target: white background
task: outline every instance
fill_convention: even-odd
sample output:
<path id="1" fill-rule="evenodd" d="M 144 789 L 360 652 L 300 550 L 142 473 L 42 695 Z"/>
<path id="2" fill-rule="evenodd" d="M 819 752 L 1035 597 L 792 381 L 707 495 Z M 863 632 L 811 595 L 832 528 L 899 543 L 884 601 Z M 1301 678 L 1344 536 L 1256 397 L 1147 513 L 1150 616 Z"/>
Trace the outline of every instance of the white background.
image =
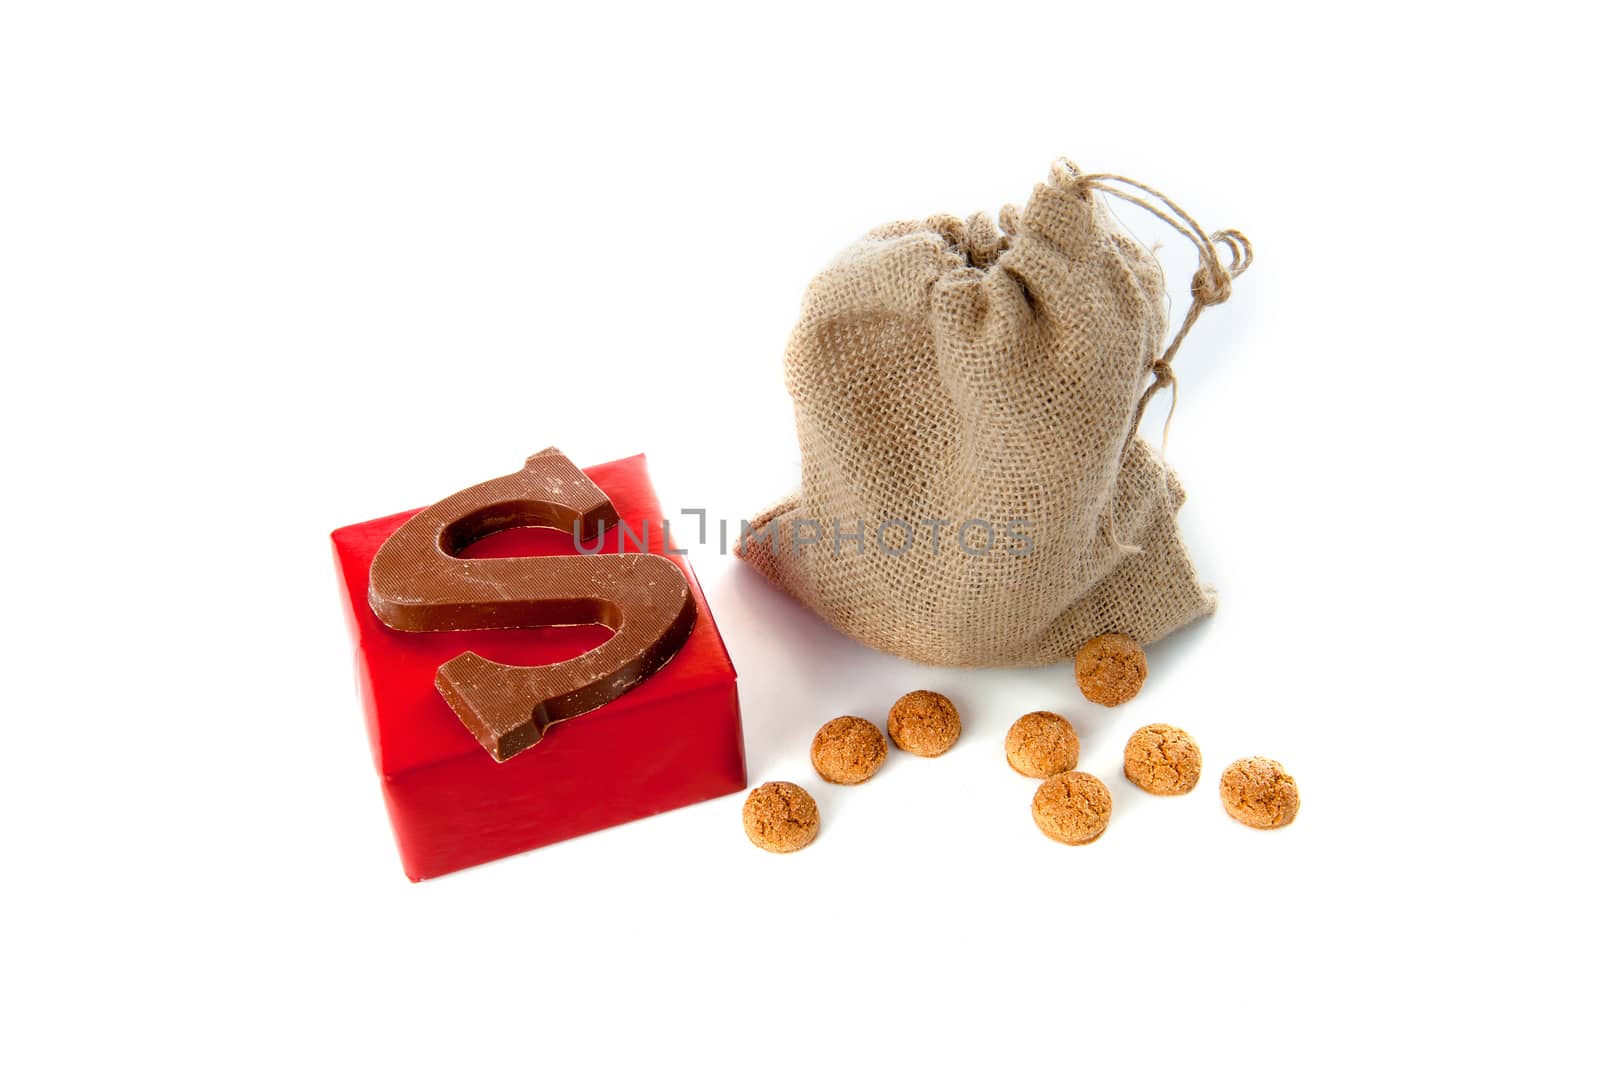
<path id="1" fill-rule="evenodd" d="M 722 10 L 328 3 L 83 5 L 7 4 L 0 19 L 0 307 L 7 550 L 0 1053 L 9 1060 L 862 1060 L 1275 1060 L 1532 1056 L 1587 1046 L 1594 995 L 1594 412 L 1592 38 L 1551 6 L 1261 5 L 748 5 Z M 1221 612 L 1153 649 L 1146 692 L 1115 712 L 1086 705 L 1068 668 L 970 673 L 913 667 L 851 645 L 713 549 L 692 554 L 741 676 L 750 776 L 810 786 L 826 826 L 809 851 L 776 858 L 744 841 L 737 795 L 417 886 L 401 876 L 366 748 L 326 535 L 333 527 L 427 503 L 556 443 L 582 464 L 647 451 L 664 501 L 738 522 L 798 480 L 781 353 L 806 280 L 846 243 L 880 221 L 1021 203 L 1058 154 L 1155 183 L 1212 228 L 1238 227 L 1255 239 L 1257 263 L 1185 344 L 1170 455 L 1190 493 L 1183 529 Z M 1117 804 L 1109 832 L 1090 848 L 1052 845 L 1030 823 L 1031 784 L 1003 764 L 1006 725 L 1035 707 L 1065 712 Z M 925 685 L 953 696 L 968 730 L 943 760 L 899 755 L 857 790 L 821 784 L 806 760 L 811 731 L 840 712 L 882 719 L 895 695 Z M 1120 747 L 1135 726 L 1159 719 L 1188 728 L 1207 758 L 1197 793 L 1158 801 L 1121 780 Z M 1235 756 L 1279 758 L 1303 789 L 1300 820 L 1276 834 L 1246 831 L 1221 813 L 1216 776 Z M 1118 214 L 1161 253 L 1181 314 L 1193 250 L 1130 208 Z"/>

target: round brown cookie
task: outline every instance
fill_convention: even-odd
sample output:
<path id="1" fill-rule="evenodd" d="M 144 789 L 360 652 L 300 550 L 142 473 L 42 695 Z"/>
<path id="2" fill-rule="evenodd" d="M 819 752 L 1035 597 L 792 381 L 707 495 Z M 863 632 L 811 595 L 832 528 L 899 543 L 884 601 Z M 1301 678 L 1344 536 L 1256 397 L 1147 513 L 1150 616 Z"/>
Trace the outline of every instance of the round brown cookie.
<path id="1" fill-rule="evenodd" d="M 820 825 L 820 816 L 813 797 L 803 788 L 791 782 L 768 782 L 752 790 L 743 806 L 743 823 L 747 836 L 758 847 L 774 853 L 788 853 L 804 848 L 816 838 Z"/>
<path id="2" fill-rule="evenodd" d="M 1149 673 L 1146 656 L 1137 642 L 1128 636 L 1120 634 L 1105 634 L 1089 640 L 1076 656 L 1075 669 L 1077 682 L 1084 696 L 1092 702 L 1109 707 L 1121 705 L 1136 696 Z"/>
<path id="3" fill-rule="evenodd" d="M 1296 782 L 1277 761 L 1261 757 L 1251 757 L 1235 761 L 1223 772 L 1220 783 L 1220 792 L 1223 804 L 1229 815 L 1239 822 L 1256 829 L 1275 829 L 1289 824 L 1295 819 L 1300 803 Z"/>
<path id="4" fill-rule="evenodd" d="M 858 784 L 870 778 L 883 764 L 887 753 L 887 743 L 882 732 L 871 721 L 855 716 L 841 716 L 826 722 L 816 733 L 811 746 L 812 765 L 823 779 L 832 783 L 846 785 Z"/>
<path id="5" fill-rule="evenodd" d="M 1059 714 L 1046 711 L 1035 711 L 1024 715 L 1012 724 L 1005 738 L 1005 750 L 1008 763 L 1017 773 L 1034 778 L 1045 778 L 1076 768 L 1080 750 L 1079 738 L 1070 722 Z"/>
<path id="6" fill-rule="evenodd" d="M 1110 792 L 1098 778 L 1084 772 L 1065 772 L 1045 780 L 1036 791 L 1032 804 L 1033 819 L 1042 832 L 1053 840 L 1071 845 L 1087 844 L 1101 837 L 1108 823 L 1112 805 Z"/>
<path id="7" fill-rule="evenodd" d="M 903 695 L 891 708 L 888 718 L 888 734 L 896 745 L 909 753 L 925 757 L 937 757 L 950 749 L 961 735 L 961 721 L 958 711 L 948 698 L 936 692 L 920 690 Z"/>
<path id="8" fill-rule="evenodd" d="M 1190 735 L 1183 730 L 1167 724 L 1158 723 L 1145 726 L 1135 731 L 1126 744 L 1124 756 L 1124 768 L 1127 779 L 1147 792 L 1158 795 L 1180 795 L 1192 791 L 1200 778 L 1202 764 L 1200 750 Z"/>

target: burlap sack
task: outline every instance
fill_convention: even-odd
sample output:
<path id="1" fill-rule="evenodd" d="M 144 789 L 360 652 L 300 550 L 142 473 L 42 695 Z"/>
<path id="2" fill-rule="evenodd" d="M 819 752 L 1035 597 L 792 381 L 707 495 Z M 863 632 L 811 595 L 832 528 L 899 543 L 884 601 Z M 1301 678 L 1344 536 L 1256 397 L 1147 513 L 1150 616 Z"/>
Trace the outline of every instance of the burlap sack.
<path id="1" fill-rule="evenodd" d="M 1215 592 L 1198 578 L 1175 523 L 1184 492 L 1166 463 L 1134 433 L 1149 396 L 1172 379 L 1169 359 L 1202 308 L 1227 298 L 1231 278 L 1249 264 L 1249 244 L 1233 230 L 1208 236 L 1187 214 L 1149 187 L 1110 175 L 1085 175 L 1063 160 L 1021 211 L 1003 209 L 1000 229 L 984 214 L 886 224 L 853 245 L 810 284 L 785 356 L 802 456 L 801 490 L 748 523 L 738 549 L 743 558 L 843 632 L 873 647 L 920 662 L 967 666 L 1031 665 L 1061 661 L 1098 633 L 1121 631 L 1147 644 L 1214 609 Z M 1163 274 L 1154 256 L 1118 228 L 1101 195 L 1115 195 L 1153 211 L 1193 240 L 1202 255 L 1190 312 L 1169 346 Z M 1217 245 L 1229 248 L 1234 262 L 1223 265 Z"/>

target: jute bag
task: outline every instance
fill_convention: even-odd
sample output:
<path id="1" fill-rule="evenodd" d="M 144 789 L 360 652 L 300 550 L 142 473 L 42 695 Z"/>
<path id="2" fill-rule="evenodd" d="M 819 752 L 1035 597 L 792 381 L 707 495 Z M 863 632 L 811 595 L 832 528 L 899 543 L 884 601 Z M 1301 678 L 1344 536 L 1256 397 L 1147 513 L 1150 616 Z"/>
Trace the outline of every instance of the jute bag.
<path id="1" fill-rule="evenodd" d="M 966 666 L 1032 665 L 1061 661 L 1097 634 L 1120 631 L 1146 644 L 1215 609 L 1215 592 L 1199 580 L 1175 523 L 1184 493 L 1164 459 L 1135 434 L 1150 396 L 1173 381 L 1171 359 L 1201 310 L 1228 298 L 1232 280 L 1250 264 L 1250 245 L 1236 230 L 1209 234 L 1155 189 L 1114 175 L 1085 173 L 1060 160 L 1021 212 L 1007 205 L 997 227 L 985 214 L 885 224 L 854 244 L 811 282 L 786 352 L 786 382 L 793 399 L 802 460 L 801 489 L 744 526 L 738 553 L 757 569 L 850 637 L 896 655 L 927 663 Z M 1105 206 L 1107 194 L 1147 208 L 1193 241 L 1201 256 L 1187 316 L 1169 343 L 1163 273 L 1153 255 L 1123 232 Z"/>

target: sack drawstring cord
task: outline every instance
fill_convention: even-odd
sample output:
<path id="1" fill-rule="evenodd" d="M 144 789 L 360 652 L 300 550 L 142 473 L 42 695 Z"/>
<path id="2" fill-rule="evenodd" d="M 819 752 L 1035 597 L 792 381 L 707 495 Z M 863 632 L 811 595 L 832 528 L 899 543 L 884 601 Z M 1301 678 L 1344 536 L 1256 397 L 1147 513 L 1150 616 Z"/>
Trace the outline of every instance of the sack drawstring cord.
<path id="1" fill-rule="evenodd" d="M 1122 450 L 1124 456 L 1131 445 L 1151 398 L 1169 385 L 1174 392 L 1163 427 L 1161 453 L 1164 460 L 1177 400 L 1177 379 L 1170 363 L 1203 310 L 1230 298 L 1232 279 L 1243 273 L 1254 262 L 1251 243 L 1239 230 L 1229 229 L 1208 233 L 1195 219 L 1164 194 L 1150 186 L 1121 175 L 1102 173 L 1083 175 L 1072 162 L 1062 159 L 1053 164 L 1050 176 L 1060 184 L 1098 191 L 1142 208 L 1186 237 L 1197 249 L 1201 262 L 1191 282 L 1191 303 L 1180 327 L 1150 370 L 1154 378 L 1140 396 Z M 1114 508 L 1115 489 L 1113 485 L 1113 501 L 1106 509 L 1108 530 L 1112 543 L 1120 549 L 1138 551 L 1138 547 L 1121 543 L 1116 534 Z M 1002 211 L 1002 224 L 1009 233 L 1016 225 L 1016 212 L 1008 206 L 1009 216 Z M 1227 248 L 1231 261 L 1224 266 L 1217 246 Z"/>
<path id="2" fill-rule="evenodd" d="M 1098 191 L 1141 207 L 1186 237 L 1197 248 L 1201 263 L 1191 282 L 1191 302 L 1182 323 L 1151 371 L 1155 377 L 1138 401 L 1124 450 L 1130 445 L 1152 396 L 1170 385 L 1175 393 L 1163 428 L 1161 453 L 1165 454 L 1177 397 L 1177 381 L 1171 362 L 1204 308 L 1225 302 L 1231 294 L 1231 280 L 1246 271 L 1254 260 L 1251 243 L 1239 230 L 1227 229 L 1209 233 L 1186 211 L 1161 192 L 1144 183 L 1116 174 L 1104 173 L 1081 175 L 1071 163 L 1060 159 L 1052 168 L 1052 175 L 1060 182 Z M 1231 261 L 1224 266 L 1217 245 L 1227 248 Z"/>

